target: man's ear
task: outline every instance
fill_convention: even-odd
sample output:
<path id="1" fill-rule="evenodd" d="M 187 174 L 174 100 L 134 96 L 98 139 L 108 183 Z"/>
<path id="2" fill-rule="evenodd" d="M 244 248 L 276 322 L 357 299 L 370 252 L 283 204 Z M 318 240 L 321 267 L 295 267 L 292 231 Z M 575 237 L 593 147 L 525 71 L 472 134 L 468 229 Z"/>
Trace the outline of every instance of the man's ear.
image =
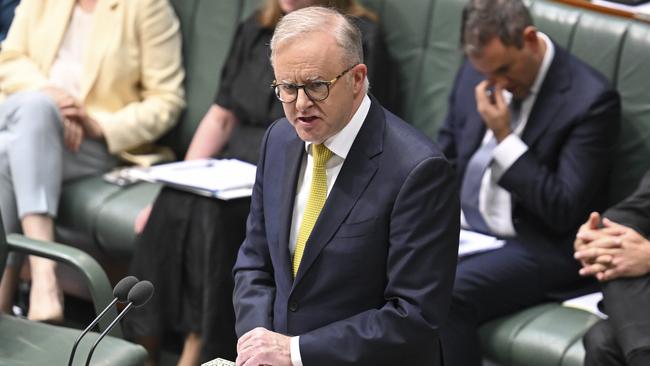
<path id="1" fill-rule="evenodd" d="M 523 31 L 523 38 L 524 44 L 528 45 L 528 46 L 533 48 L 537 48 L 539 44 L 538 41 L 537 29 L 533 26 L 527 26 Z"/>
<path id="2" fill-rule="evenodd" d="M 367 78 L 367 66 L 361 63 L 354 67 L 352 71 L 353 79 L 353 90 L 355 94 L 363 92 L 366 76 Z"/>

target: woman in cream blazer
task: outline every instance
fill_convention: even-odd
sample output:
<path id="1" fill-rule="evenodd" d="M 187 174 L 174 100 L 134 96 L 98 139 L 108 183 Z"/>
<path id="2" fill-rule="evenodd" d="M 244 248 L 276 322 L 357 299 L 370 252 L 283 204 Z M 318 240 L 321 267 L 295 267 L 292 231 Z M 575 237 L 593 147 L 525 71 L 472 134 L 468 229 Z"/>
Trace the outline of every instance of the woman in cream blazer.
<path id="1" fill-rule="evenodd" d="M 22 0 L 0 54 L 0 142 L 0 209 L 6 230 L 10 232 L 20 230 L 31 238 L 53 240 L 53 219 L 56 215 L 62 181 L 100 172 L 114 165 L 114 155 L 156 139 L 173 126 L 184 104 L 182 84 L 184 73 L 181 60 L 181 44 L 178 21 L 167 0 Z M 47 260 L 30 258 L 32 277 L 29 318 L 36 320 L 62 320 L 62 296 L 54 274 L 55 264 Z M 15 271 L 10 267 L 3 277 L 0 305 L 5 312 L 11 304 L 11 298 L 6 290 L 12 290 L 4 280 L 15 278 Z"/>

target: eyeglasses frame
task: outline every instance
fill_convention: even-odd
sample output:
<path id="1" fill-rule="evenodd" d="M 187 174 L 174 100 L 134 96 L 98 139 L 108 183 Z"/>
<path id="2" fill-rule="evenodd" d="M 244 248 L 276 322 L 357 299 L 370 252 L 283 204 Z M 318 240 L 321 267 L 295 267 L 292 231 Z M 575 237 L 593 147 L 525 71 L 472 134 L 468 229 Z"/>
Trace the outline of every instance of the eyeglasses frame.
<path id="1" fill-rule="evenodd" d="M 329 97 L 331 87 L 343 76 L 348 72 L 360 64 L 355 64 L 342 72 L 331 80 L 315 80 L 304 84 L 282 83 L 277 83 L 277 80 L 273 80 L 270 86 L 274 89 L 277 99 L 281 102 L 287 104 L 295 102 L 297 100 L 299 92 L 298 92 L 301 88 L 305 94 L 311 101 L 315 102 L 319 102 L 323 101 Z M 327 86 L 327 93 L 325 97 L 321 99 L 313 98 L 308 91 L 307 86 L 313 83 L 321 83 Z M 278 89 L 277 88 L 284 85 L 290 85 L 296 88 L 296 92 L 294 100 L 289 101 L 285 101 L 280 98 Z"/>

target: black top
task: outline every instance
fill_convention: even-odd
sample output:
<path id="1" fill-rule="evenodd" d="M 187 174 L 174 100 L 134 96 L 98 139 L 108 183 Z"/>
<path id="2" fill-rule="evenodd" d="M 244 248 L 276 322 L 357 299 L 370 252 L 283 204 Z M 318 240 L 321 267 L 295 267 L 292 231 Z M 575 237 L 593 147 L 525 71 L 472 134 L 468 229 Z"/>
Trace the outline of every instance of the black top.
<path id="1" fill-rule="evenodd" d="M 222 70 L 221 83 L 216 94 L 214 103 L 233 112 L 242 124 L 250 126 L 266 127 L 273 121 L 284 116 L 281 104 L 276 98 L 270 86 L 274 78 L 274 73 L 269 60 L 270 52 L 269 45 L 273 33 L 272 29 L 264 28 L 259 24 L 256 13 L 239 25 L 227 60 Z"/>
<path id="2" fill-rule="evenodd" d="M 274 73 L 269 60 L 270 52 L 269 46 L 273 30 L 261 26 L 258 21 L 258 13 L 255 13 L 239 25 L 227 60 L 222 70 L 221 83 L 215 96 L 214 103 L 233 112 L 239 122 L 220 157 L 232 157 L 256 163 L 259 145 L 265 130 L 273 121 L 284 116 L 282 105 L 276 98 L 270 85 L 274 78 Z M 371 86 L 371 93 L 378 98 L 383 105 L 394 112 L 400 112 L 395 110 L 395 78 L 378 25 L 366 18 L 355 18 L 355 22 L 363 34 L 363 46 L 365 62 L 369 69 L 369 78 Z"/>

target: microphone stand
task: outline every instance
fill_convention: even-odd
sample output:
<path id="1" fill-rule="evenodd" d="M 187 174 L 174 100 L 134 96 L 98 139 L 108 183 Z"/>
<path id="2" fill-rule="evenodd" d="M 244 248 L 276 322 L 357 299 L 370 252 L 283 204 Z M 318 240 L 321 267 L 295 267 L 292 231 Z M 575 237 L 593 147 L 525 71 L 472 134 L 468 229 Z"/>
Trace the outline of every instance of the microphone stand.
<path id="1" fill-rule="evenodd" d="M 118 315 L 100 335 L 98 339 L 95 341 L 90 350 L 88 356 L 86 360 L 85 366 L 89 366 L 91 359 L 95 349 L 101 340 L 105 337 L 107 333 L 111 331 L 133 306 L 133 302 L 129 302 L 126 306 Z"/>
<path id="2" fill-rule="evenodd" d="M 102 311 L 83 332 L 79 335 L 74 344 L 71 353 L 69 357 L 68 366 L 72 366 L 73 361 L 76 350 L 79 344 L 81 339 L 88 333 L 111 308 L 118 300 L 118 298 L 114 298 L 114 300 L 106 307 Z"/>

